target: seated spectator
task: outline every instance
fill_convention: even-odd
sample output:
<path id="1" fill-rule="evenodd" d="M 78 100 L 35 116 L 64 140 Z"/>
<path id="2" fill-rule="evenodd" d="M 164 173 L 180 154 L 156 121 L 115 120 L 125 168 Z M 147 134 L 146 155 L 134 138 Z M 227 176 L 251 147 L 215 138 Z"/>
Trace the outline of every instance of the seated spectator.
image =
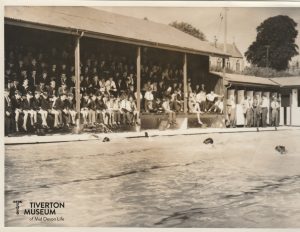
<path id="1" fill-rule="evenodd" d="M 109 97 L 106 102 L 106 121 L 108 126 L 111 126 L 115 124 L 114 120 L 113 119 L 114 112 L 113 109 L 114 104 L 114 100 L 113 96 L 109 96 Z"/>
<path id="2" fill-rule="evenodd" d="M 196 98 L 196 102 L 199 104 L 201 111 L 205 112 L 207 111 L 206 100 L 206 92 L 203 90 L 201 90 L 197 93 Z"/>
<path id="3" fill-rule="evenodd" d="M 16 132 L 19 132 L 19 118 L 21 113 L 23 113 L 23 107 L 21 93 L 19 90 L 16 90 L 13 98 L 12 99 L 12 105 L 13 111 L 15 114 L 15 120 L 16 126 L 15 124 Z"/>
<path id="4" fill-rule="evenodd" d="M 153 102 L 153 112 L 157 113 L 161 113 L 163 112 L 162 103 L 163 103 L 161 99 L 162 98 L 156 98 Z"/>
<path id="5" fill-rule="evenodd" d="M 123 124 L 130 124 L 131 122 L 131 113 L 130 115 L 131 109 L 131 104 L 128 99 L 128 97 L 126 94 L 124 98 L 121 102 L 120 106 L 123 118 Z"/>
<path id="6" fill-rule="evenodd" d="M 104 122 L 105 118 L 106 110 L 106 105 L 103 100 L 103 95 L 99 94 L 101 93 L 99 92 L 95 95 L 97 95 L 96 104 L 96 122 L 102 124 L 106 123 Z"/>
<path id="7" fill-rule="evenodd" d="M 114 120 L 117 125 L 120 125 L 121 120 L 121 116 L 120 101 L 119 97 L 115 97 L 114 100 L 113 104 L 113 108 Z"/>
<path id="8" fill-rule="evenodd" d="M 70 123 L 67 120 L 68 114 L 67 111 L 67 107 L 65 103 L 66 98 L 66 94 L 65 93 L 61 93 L 59 97 L 54 99 L 54 101 L 51 113 L 54 114 L 55 117 L 54 128 L 61 127 L 64 125 L 64 121 L 63 119 L 64 117 L 67 125 Z M 66 115 L 67 117 L 65 117 Z"/>
<path id="9" fill-rule="evenodd" d="M 130 112 L 132 115 L 132 123 L 134 124 L 138 124 L 139 126 L 140 122 L 140 119 L 139 112 L 138 112 L 136 104 L 133 98 L 134 97 L 129 97 L 130 106 L 131 108 Z"/>
<path id="10" fill-rule="evenodd" d="M 69 91 L 67 88 L 67 86 L 66 82 L 63 82 L 59 88 L 58 89 L 58 95 L 64 94 L 63 93 L 67 95 Z"/>
<path id="11" fill-rule="evenodd" d="M 21 93 L 24 97 L 30 90 L 31 93 L 32 89 L 29 85 L 29 81 L 28 79 L 24 79 L 22 86 L 20 88 Z"/>
<path id="12" fill-rule="evenodd" d="M 48 92 L 48 90 L 46 86 L 45 87 L 45 83 L 44 80 L 40 80 L 39 85 L 37 85 L 35 89 L 37 90 L 35 91 L 38 91 L 42 93 L 43 92 Z"/>
<path id="13" fill-rule="evenodd" d="M 211 91 L 210 93 L 206 95 L 206 108 L 209 109 L 213 106 L 216 98 L 221 97 L 221 96 L 214 93 L 214 91 Z"/>
<path id="14" fill-rule="evenodd" d="M 42 122 L 42 126 L 46 128 L 49 128 L 47 121 L 48 114 L 49 114 L 51 110 L 50 101 L 49 101 L 47 92 L 42 92 L 41 94 L 42 98 L 41 99 L 40 98 L 41 102 L 40 110 L 37 112 L 41 114 Z"/>
<path id="15" fill-rule="evenodd" d="M 89 111 L 88 107 L 89 97 L 87 93 L 85 93 L 84 92 L 83 97 L 81 100 L 81 104 L 80 109 L 81 107 L 81 113 L 83 117 L 83 124 L 86 125 L 88 124 L 88 117 Z"/>
<path id="16" fill-rule="evenodd" d="M 153 105 L 152 107 L 153 103 L 154 97 L 152 93 L 152 88 L 150 88 L 152 87 L 148 88 L 144 96 L 145 102 L 145 110 L 147 113 L 153 110 Z"/>
<path id="17" fill-rule="evenodd" d="M 68 95 L 67 101 L 66 105 L 67 103 L 67 108 L 69 112 L 71 119 L 71 125 L 75 125 L 76 113 L 77 115 L 76 110 L 76 103 L 74 97 L 74 95 L 71 91 Z"/>
<path id="18" fill-rule="evenodd" d="M 114 95 L 115 97 L 117 90 L 116 86 L 115 81 L 114 81 L 112 76 L 110 76 L 108 80 L 105 82 L 106 90 L 107 92 Z"/>
<path id="19" fill-rule="evenodd" d="M 48 88 L 48 92 L 47 90 L 48 96 L 56 96 L 56 97 L 58 96 L 56 84 L 55 80 L 51 80 L 50 82 L 50 86 Z"/>
<path id="20" fill-rule="evenodd" d="M 88 117 L 90 126 L 95 126 L 96 122 L 96 95 L 94 92 L 92 95 L 91 93 L 91 97 L 92 98 L 88 99 L 87 109 L 88 107 Z"/>
<path id="21" fill-rule="evenodd" d="M 23 104 L 22 108 L 23 108 L 24 117 L 23 126 L 22 126 L 25 131 L 27 131 L 27 120 L 29 115 L 30 117 L 31 126 L 35 127 L 37 122 L 37 112 L 34 110 L 33 95 L 31 91 L 28 91 L 26 94 L 26 98 L 24 98 L 22 104 Z"/>
<path id="22" fill-rule="evenodd" d="M 218 97 L 216 102 L 209 108 L 208 112 L 220 113 L 221 115 L 223 112 L 223 100 L 219 97 Z"/>
<path id="23" fill-rule="evenodd" d="M 166 97 L 163 102 L 162 107 L 164 111 L 164 112 L 168 114 L 168 124 L 167 128 L 171 127 L 170 126 L 170 125 L 174 125 L 178 124 L 176 122 L 176 113 L 172 110 L 171 110 L 170 106 L 170 102 L 168 97 Z"/>
<path id="24" fill-rule="evenodd" d="M 7 135 L 11 133 L 12 131 L 12 117 L 13 115 L 12 104 L 11 100 L 9 96 L 9 91 L 6 87 L 4 90 L 4 97 L 5 105 L 4 109 L 5 111 L 4 115 L 5 123 L 5 135 Z"/>
<path id="25" fill-rule="evenodd" d="M 194 107 L 195 109 L 195 104 L 197 103 L 196 98 L 196 94 L 192 91 L 190 92 L 189 93 L 188 103 L 189 113 L 193 113 Z"/>

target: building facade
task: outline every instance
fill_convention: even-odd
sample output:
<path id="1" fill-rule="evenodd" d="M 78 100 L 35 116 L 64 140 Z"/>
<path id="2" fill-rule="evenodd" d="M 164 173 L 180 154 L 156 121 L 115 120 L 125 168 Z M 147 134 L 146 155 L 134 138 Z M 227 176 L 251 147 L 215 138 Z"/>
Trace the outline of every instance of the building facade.
<path id="1" fill-rule="evenodd" d="M 242 53 L 240 52 L 235 43 L 231 44 L 227 44 L 227 45 L 226 49 L 228 54 L 231 56 L 227 59 L 225 61 L 227 71 L 231 72 L 240 73 L 244 70 L 244 61 Z M 222 69 L 222 58 L 215 56 L 210 56 L 210 70 L 215 71 L 221 71 Z M 214 43 L 213 46 L 222 51 L 223 51 L 225 45 L 221 44 Z"/>

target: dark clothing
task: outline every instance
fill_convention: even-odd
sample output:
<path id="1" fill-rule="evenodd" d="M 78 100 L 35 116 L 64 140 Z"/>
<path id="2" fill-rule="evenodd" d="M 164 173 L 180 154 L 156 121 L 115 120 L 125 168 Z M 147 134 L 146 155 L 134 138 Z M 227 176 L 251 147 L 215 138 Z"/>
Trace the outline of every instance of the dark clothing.
<path id="1" fill-rule="evenodd" d="M 83 98 L 81 100 L 81 108 L 88 108 L 88 100 L 87 100 Z"/>
<path id="2" fill-rule="evenodd" d="M 37 91 L 44 92 L 48 92 L 48 89 L 44 86 L 45 87 L 41 87 L 39 84 L 38 86 L 36 86 L 35 90 Z"/>
<path id="3" fill-rule="evenodd" d="M 41 99 L 41 106 L 40 106 L 42 110 L 44 110 L 48 111 L 51 107 L 50 108 L 50 103 L 48 99 L 45 99 L 44 97 L 42 98 Z"/>
<path id="4" fill-rule="evenodd" d="M 92 100 L 91 99 L 88 103 L 88 108 L 91 110 L 96 110 L 96 101 Z"/>
<path id="5" fill-rule="evenodd" d="M 262 126 L 265 127 L 267 126 L 267 119 L 268 109 L 269 108 L 265 107 L 260 108 L 262 109 Z"/>
<path id="6" fill-rule="evenodd" d="M 103 101 L 104 100 L 98 100 L 97 98 L 96 103 L 96 109 L 99 110 L 105 110 L 107 108 Z"/>
<path id="7" fill-rule="evenodd" d="M 16 109 L 22 109 L 22 101 L 20 97 L 20 99 L 16 99 L 14 96 L 11 100 L 12 102 L 12 108 L 14 112 L 15 110 Z"/>
<path id="8" fill-rule="evenodd" d="M 43 97 L 40 96 L 39 98 L 34 98 L 33 101 L 33 109 L 37 111 L 41 109 L 42 99 Z"/>
<path id="9" fill-rule="evenodd" d="M 13 113 L 11 112 L 13 112 L 12 109 L 12 102 L 10 98 L 9 97 L 5 98 L 4 96 L 5 106 L 5 112 Z"/>
<path id="10" fill-rule="evenodd" d="M 42 77 L 44 76 L 41 76 L 37 79 L 36 84 L 38 85 L 41 83 L 39 82 L 43 82 L 46 84 L 44 85 L 49 85 L 50 83 L 50 78 L 48 76 L 44 78 Z"/>
<path id="11" fill-rule="evenodd" d="M 61 98 L 57 98 L 54 104 L 53 109 L 57 110 L 61 110 L 61 111 L 65 109 L 66 107 L 65 108 L 65 103 Z"/>
<path id="12" fill-rule="evenodd" d="M 22 103 L 22 106 L 23 110 L 33 110 L 34 108 L 33 98 L 29 99 L 25 98 Z"/>
<path id="13" fill-rule="evenodd" d="M 66 108 L 70 110 L 76 110 L 76 103 L 74 99 L 70 100 L 71 99 L 67 99 L 65 103 L 66 103 Z"/>
<path id="14" fill-rule="evenodd" d="M 19 85 L 15 86 L 11 86 L 10 88 L 10 92 L 9 96 L 12 97 L 15 95 L 15 91 L 17 90 L 21 91 L 21 86 Z"/>
<path id="15" fill-rule="evenodd" d="M 7 98 L 4 98 L 5 104 L 5 116 L 4 114 L 5 122 L 5 135 L 6 135 L 12 132 L 12 121 L 13 123 L 12 112 L 13 114 L 11 101 L 8 96 Z M 9 113 L 9 115 L 6 114 Z"/>
<path id="16" fill-rule="evenodd" d="M 58 96 L 58 94 L 56 88 L 54 88 L 50 86 L 49 88 L 48 86 L 48 95 L 50 96 L 54 96 L 52 95 Z"/>

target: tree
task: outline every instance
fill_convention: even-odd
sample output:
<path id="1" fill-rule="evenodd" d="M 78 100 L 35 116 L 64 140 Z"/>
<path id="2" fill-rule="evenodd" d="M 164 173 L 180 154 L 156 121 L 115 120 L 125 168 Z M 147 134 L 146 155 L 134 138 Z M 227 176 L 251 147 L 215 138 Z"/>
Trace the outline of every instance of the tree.
<path id="1" fill-rule="evenodd" d="M 199 39 L 203 41 L 206 41 L 206 37 L 204 33 L 190 24 L 185 22 L 179 22 L 175 21 L 169 24 L 169 25 L 177 29 L 186 33 Z"/>
<path id="2" fill-rule="evenodd" d="M 268 66 L 274 69 L 279 70 L 285 70 L 288 66 L 289 62 L 293 56 L 298 55 L 298 47 L 295 43 L 295 40 L 299 32 L 296 29 L 297 24 L 294 20 L 287 16 L 279 15 L 274 17 L 271 17 L 262 22 L 257 28 L 257 32 L 256 41 L 253 42 L 245 53 L 246 58 L 250 63 L 259 67 L 267 67 L 267 63 L 269 64 Z M 269 52 L 268 59 L 268 63 L 267 60 L 267 46 Z"/>

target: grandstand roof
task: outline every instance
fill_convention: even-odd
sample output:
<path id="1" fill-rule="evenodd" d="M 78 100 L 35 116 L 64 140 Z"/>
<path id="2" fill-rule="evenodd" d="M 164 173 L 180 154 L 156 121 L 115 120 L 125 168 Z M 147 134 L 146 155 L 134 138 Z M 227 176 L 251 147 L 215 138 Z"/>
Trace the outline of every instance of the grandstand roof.
<path id="1" fill-rule="evenodd" d="M 300 85 L 300 76 L 293 76 L 291 77 L 285 77 L 271 78 L 272 82 L 273 81 L 282 87 L 291 87 L 295 86 L 299 87 Z"/>
<path id="2" fill-rule="evenodd" d="M 194 37 L 180 31 L 170 26 L 163 24 L 121 15 L 100 10 L 88 7 L 75 6 L 5 6 L 5 23 L 33 28 L 57 31 L 67 33 L 78 33 L 78 31 L 84 31 L 87 36 L 141 45 L 146 46 L 197 54 L 221 56 L 230 56 L 219 49 L 214 47 L 208 42 L 202 41 Z"/>
<path id="3" fill-rule="evenodd" d="M 259 77 L 253 76 L 244 75 L 240 74 L 232 74 L 226 73 L 226 75 L 225 80 L 231 83 L 237 84 L 248 85 L 268 86 L 273 87 L 279 87 L 279 85 L 268 78 Z M 211 72 L 221 76 L 222 76 L 222 73 L 216 72 Z"/>

